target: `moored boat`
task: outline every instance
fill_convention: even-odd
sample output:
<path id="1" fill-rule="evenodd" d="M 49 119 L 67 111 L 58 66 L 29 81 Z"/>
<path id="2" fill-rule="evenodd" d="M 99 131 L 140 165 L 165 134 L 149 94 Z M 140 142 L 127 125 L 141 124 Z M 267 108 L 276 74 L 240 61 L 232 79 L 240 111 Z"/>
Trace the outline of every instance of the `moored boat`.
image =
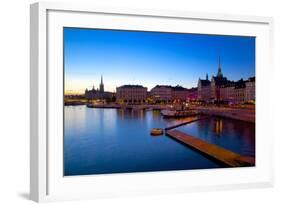
<path id="1" fill-rule="evenodd" d="M 200 113 L 196 110 L 183 110 L 179 111 L 173 110 L 162 110 L 161 113 L 163 116 L 164 117 L 186 117 L 198 115 Z"/>

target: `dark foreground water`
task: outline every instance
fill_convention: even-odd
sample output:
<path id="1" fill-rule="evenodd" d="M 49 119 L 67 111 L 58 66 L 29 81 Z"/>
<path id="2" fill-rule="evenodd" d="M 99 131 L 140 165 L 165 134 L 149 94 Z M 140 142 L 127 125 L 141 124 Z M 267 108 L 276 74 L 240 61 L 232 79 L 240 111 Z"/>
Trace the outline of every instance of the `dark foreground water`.
<path id="1" fill-rule="evenodd" d="M 64 141 L 64 176 L 79 175 L 133 172 L 156 171 L 181 170 L 194 169 L 217 168 L 222 166 L 166 136 L 160 136 L 154 137 L 150 135 L 150 129 L 157 127 L 163 128 L 178 122 L 177 120 L 171 119 L 167 120 L 162 118 L 159 111 L 155 111 L 106 109 L 95 109 L 84 106 L 65 106 Z M 231 120 L 218 118 L 211 118 L 211 119 L 196 122 L 179 128 L 187 133 L 201 138 L 210 142 L 215 143 L 242 154 L 253 156 L 255 153 L 254 140 L 255 132 L 254 124 Z"/>
<path id="2" fill-rule="evenodd" d="M 179 130 L 189 134 L 190 135 L 201 139 L 210 143 L 218 145 L 229 150 L 233 151 L 242 155 L 255 157 L 255 124 L 232 119 L 216 117 L 205 119 L 178 128 Z"/>

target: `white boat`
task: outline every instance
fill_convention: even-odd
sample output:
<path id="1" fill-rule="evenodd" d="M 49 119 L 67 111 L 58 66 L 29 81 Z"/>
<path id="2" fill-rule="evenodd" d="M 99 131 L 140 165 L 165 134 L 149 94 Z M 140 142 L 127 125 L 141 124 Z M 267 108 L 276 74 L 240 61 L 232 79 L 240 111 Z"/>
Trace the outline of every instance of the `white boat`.
<path id="1" fill-rule="evenodd" d="M 171 110 L 162 110 L 161 113 L 164 117 L 187 117 L 197 115 L 199 114 L 199 112 L 194 110 L 183 110 L 179 111 Z"/>
<path id="2" fill-rule="evenodd" d="M 161 114 L 166 117 L 171 117 L 175 116 L 176 112 L 177 111 L 171 110 L 163 110 L 162 109 Z"/>

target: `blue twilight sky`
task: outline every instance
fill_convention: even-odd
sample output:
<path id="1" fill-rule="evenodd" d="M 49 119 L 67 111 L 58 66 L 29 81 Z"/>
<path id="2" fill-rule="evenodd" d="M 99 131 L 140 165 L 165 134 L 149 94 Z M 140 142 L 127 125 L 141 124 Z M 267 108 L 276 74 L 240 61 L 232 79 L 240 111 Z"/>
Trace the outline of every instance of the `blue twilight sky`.
<path id="1" fill-rule="evenodd" d="M 94 85 L 97 89 L 102 74 L 106 91 L 115 91 L 115 87 L 127 84 L 138 84 L 148 87 L 149 90 L 157 84 L 177 85 L 181 85 L 188 88 L 197 86 L 198 77 L 205 78 L 207 72 L 210 78 L 217 73 L 219 55 L 221 57 L 222 73 L 230 80 L 246 79 L 255 75 L 255 37 L 228 36 L 172 33 L 110 30 L 91 29 L 69 28 L 64 28 L 64 49 L 65 89 L 66 93 L 80 93 Z"/>

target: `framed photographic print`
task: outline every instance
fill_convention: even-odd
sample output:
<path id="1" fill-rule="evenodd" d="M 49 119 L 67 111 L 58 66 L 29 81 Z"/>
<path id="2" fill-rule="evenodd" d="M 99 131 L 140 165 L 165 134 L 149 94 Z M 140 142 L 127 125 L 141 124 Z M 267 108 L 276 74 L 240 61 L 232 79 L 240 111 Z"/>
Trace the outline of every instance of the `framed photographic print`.
<path id="1" fill-rule="evenodd" d="M 97 8 L 92 5 L 49 3 L 37 3 L 31 5 L 31 148 L 30 156 L 31 167 L 30 198 L 35 201 L 47 201 L 149 194 L 271 186 L 273 181 L 272 147 L 273 141 L 270 126 L 271 115 L 266 109 L 270 104 L 270 99 L 267 91 L 270 87 L 272 53 L 272 19 L 268 17 L 261 17 L 195 13 L 179 11 L 165 11 L 107 8 Z"/>

